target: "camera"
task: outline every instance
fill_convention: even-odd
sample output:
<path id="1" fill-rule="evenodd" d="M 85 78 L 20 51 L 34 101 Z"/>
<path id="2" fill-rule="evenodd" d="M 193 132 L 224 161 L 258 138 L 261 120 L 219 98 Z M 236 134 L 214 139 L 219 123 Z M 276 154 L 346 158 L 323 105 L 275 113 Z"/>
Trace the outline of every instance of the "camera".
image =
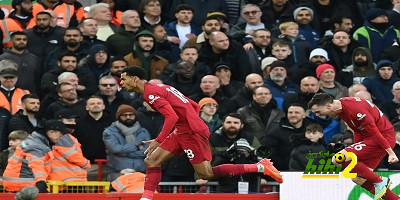
<path id="1" fill-rule="evenodd" d="M 227 156 L 234 160 L 241 158 L 246 158 L 250 160 L 255 160 L 257 161 L 267 157 L 271 155 L 271 148 L 267 146 L 261 146 L 256 149 L 250 145 L 246 139 L 242 138 L 240 138 L 240 139 L 234 142 L 226 151 Z"/>

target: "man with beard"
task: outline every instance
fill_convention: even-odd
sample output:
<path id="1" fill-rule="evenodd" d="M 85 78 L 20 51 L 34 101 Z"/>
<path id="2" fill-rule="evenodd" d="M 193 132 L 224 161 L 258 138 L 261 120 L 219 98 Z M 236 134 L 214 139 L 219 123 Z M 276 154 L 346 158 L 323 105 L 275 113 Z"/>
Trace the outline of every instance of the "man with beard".
<path id="1" fill-rule="evenodd" d="M 89 47 L 90 47 L 97 44 L 101 44 L 106 45 L 106 43 L 105 42 L 98 39 L 96 35 L 98 31 L 98 25 L 97 21 L 92 18 L 87 18 L 82 21 L 81 22 L 78 27 L 79 29 L 82 33 L 84 42 L 88 43 Z"/>
<path id="2" fill-rule="evenodd" d="M 206 18 L 202 26 L 202 28 L 203 32 L 198 35 L 197 37 L 190 39 L 186 42 L 184 46 L 193 46 L 197 48 L 195 49 L 200 49 L 206 41 L 208 41 L 209 36 L 212 32 L 221 30 L 221 25 L 217 16 L 213 15 Z"/>
<path id="3" fill-rule="evenodd" d="M 272 96 L 276 101 L 278 106 L 282 111 L 283 109 L 283 102 L 288 94 L 295 94 L 299 92 L 299 86 L 296 84 L 287 79 L 286 80 L 287 74 L 286 70 L 287 68 L 286 63 L 283 61 L 275 61 L 271 63 L 270 68 L 270 72 L 269 77 L 264 78 L 264 82 L 265 86 L 269 88 L 271 92 Z"/>
<path id="4" fill-rule="evenodd" d="M 160 24 L 155 24 L 157 25 L 152 25 L 148 28 L 150 32 L 152 32 L 155 38 L 157 43 L 156 47 L 155 54 L 168 60 L 169 63 L 173 63 L 180 59 L 179 58 L 180 49 L 178 45 L 173 43 L 168 40 L 168 36 L 166 31 L 162 25 Z"/>
<path id="5" fill-rule="evenodd" d="M 51 14 L 48 12 L 42 11 L 44 12 L 39 12 L 36 16 L 36 25 L 32 28 L 24 30 L 27 35 L 28 40 L 27 47 L 29 52 L 37 56 L 39 60 L 39 65 L 42 66 L 44 60 L 49 53 L 61 44 L 65 30 L 64 28 L 58 26 L 52 27 L 50 21 L 51 23 Z"/>
<path id="6" fill-rule="evenodd" d="M 319 46 L 318 43 L 320 39 L 320 33 L 310 25 L 312 21 L 314 13 L 314 12 L 311 8 L 307 7 L 298 7 L 293 11 L 293 15 L 295 22 L 299 24 L 299 35 L 302 35 L 311 45 L 313 50 Z"/>
<path id="7" fill-rule="evenodd" d="M 145 30 L 138 33 L 135 37 L 135 42 L 133 52 L 125 56 L 124 58 L 127 62 L 129 66 L 141 66 L 146 72 L 147 76 L 147 80 L 160 78 L 159 77 L 164 69 L 168 64 L 167 60 L 161 57 L 154 54 L 156 47 L 156 43 L 154 35 L 150 31 Z"/>
<path id="8" fill-rule="evenodd" d="M 264 84 L 263 81 L 262 77 L 258 74 L 252 73 L 247 76 L 245 80 L 245 87 L 242 87 L 235 96 L 234 95 L 231 99 L 235 105 L 236 108 L 241 108 L 250 104 L 253 100 L 253 96 L 255 89 L 256 89 Z"/>
<path id="9" fill-rule="evenodd" d="M 295 103 L 290 105 L 287 111 L 287 117 L 282 117 L 278 123 L 274 124 L 273 128 L 268 129 L 266 134 L 262 140 L 260 144 L 269 146 L 272 150 L 272 153 L 270 157 L 279 170 L 289 170 L 290 155 L 293 148 L 293 145 L 290 140 L 292 135 L 299 134 L 304 134 L 306 127 L 310 122 L 306 116 L 305 108 L 301 105 Z"/>
<path id="10" fill-rule="evenodd" d="M 309 62 L 301 65 L 300 64 L 299 68 L 290 78 L 294 83 L 299 84 L 301 80 L 305 77 L 310 76 L 316 77 L 315 69 L 321 64 L 327 63 L 329 61 L 328 54 L 325 49 L 320 48 L 316 48 L 310 53 Z"/>
<path id="11" fill-rule="evenodd" d="M 18 31 L 11 34 L 11 39 L 12 45 L 11 49 L 5 49 L 4 53 L 0 56 L 0 60 L 7 59 L 11 60 L 18 64 L 17 70 L 19 79 L 16 84 L 16 87 L 29 90 L 32 93 L 37 93 L 39 88 L 38 84 L 40 80 L 41 71 L 40 66 L 38 62 L 38 58 L 27 50 L 26 51 L 27 41 L 27 35 L 23 32 Z"/>
<path id="12" fill-rule="evenodd" d="M 78 140 L 82 145 L 82 150 L 84 155 L 91 163 L 91 167 L 88 171 L 88 181 L 97 181 L 97 174 L 98 166 L 95 162 L 95 159 L 106 159 L 106 151 L 103 139 L 102 133 L 106 127 L 107 127 L 114 121 L 114 117 L 109 112 L 105 112 L 105 106 L 104 102 L 102 98 L 98 96 L 92 96 L 87 99 L 86 104 L 86 113 L 82 117 L 77 120 L 76 124 L 76 128 L 74 134 Z"/>
<path id="13" fill-rule="evenodd" d="M 21 130 L 25 131 L 31 134 L 36 126 L 41 123 L 41 119 L 36 115 L 39 111 L 40 106 L 40 102 L 39 97 L 34 94 L 27 94 L 22 97 L 21 100 L 23 108 L 23 110 L 19 110 L 15 115 L 13 115 L 9 122 L 8 128 L 9 132 L 15 131 L 17 130 Z"/>
<path id="14" fill-rule="evenodd" d="M 358 47 L 353 51 L 352 56 L 352 65 L 351 65 L 341 71 L 345 72 L 343 73 L 348 73 L 352 74 L 353 78 L 353 84 L 360 83 L 367 77 L 375 75 L 376 70 L 375 72 L 376 65 L 373 61 L 372 56 L 370 50 L 364 47 Z"/>
<path id="15" fill-rule="evenodd" d="M 58 26 L 65 27 L 63 28 L 69 27 L 70 20 L 71 20 L 75 12 L 74 6 L 61 2 L 63 1 L 57 0 L 39 0 L 33 5 L 32 12 L 35 17 L 37 15 L 36 14 L 45 10 L 53 10 L 55 14 L 57 17 L 57 26 Z"/>
<path id="16" fill-rule="evenodd" d="M 2 31 L 3 43 L 4 47 L 11 47 L 10 34 L 13 32 L 18 31 L 22 31 L 26 29 L 31 28 L 35 26 L 35 22 L 33 18 L 32 11 L 32 6 L 33 8 L 32 1 L 34 0 L 13 0 L 12 3 L 12 7 L 14 10 L 9 14 L 7 18 L 4 19 L 3 23 L 0 23 L 0 27 Z"/>
<path id="17" fill-rule="evenodd" d="M 272 95 L 270 89 L 264 86 L 259 86 L 254 92 L 253 97 L 253 101 L 247 106 L 241 108 L 236 112 L 242 117 L 244 126 L 244 131 L 249 133 L 256 137 L 260 141 L 264 136 L 266 131 L 270 129 L 274 123 L 277 123 L 285 114 L 283 111 L 279 109 L 277 105 L 276 100 L 272 98 Z"/>
<path id="18" fill-rule="evenodd" d="M 57 47 L 48 54 L 44 62 L 43 67 L 43 72 L 47 72 L 57 67 L 57 59 L 61 52 L 66 51 L 70 51 L 76 54 L 77 59 L 77 63 L 78 63 L 89 54 L 89 45 L 85 42 L 83 42 L 83 37 L 81 31 L 77 28 L 67 28 L 63 36 L 63 43 L 62 45 Z"/>
<path id="19" fill-rule="evenodd" d="M 128 10 L 122 13 L 122 22 L 121 26 L 116 33 L 115 33 L 107 38 L 106 42 L 109 49 L 110 49 L 111 55 L 117 55 L 124 56 L 130 53 L 131 53 L 135 40 L 135 34 L 137 34 L 141 29 L 141 24 L 139 15 L 137 11 L 133 10 Z"/>
<path id="20" fill-rule="evenodd" d="M 144 153 L 149 144 L 142 143 L 151 139 L 148 131 L 141 126 L 137 119 L 136 111 L 133 107 L 124 104 L 119 107 L 116 114 L 117 121 L 113 122 L 110 126 L 105 129 L 103 133 L 103 138 L 107 151 L 107 173 L 108 171 L 107 181 L 112 181 L 119 177 L 120 170 L 128 168 L 140 172 L 144 172 L 146 168 L 144 162 L 145 155 Z"/>
<path id="21" fill-rule="evenodd" d="M 379 8 L 371 8 L 366 14 L 366 20 L 363 26 L 357 29 L 353 35 L 353 38 L 357 41 L 364 47 L 368 48 L 371 52 L 372 56 L 374 62 L 378 62 L 381 54 L 383 50 L 391 46 L 396 39 L 399 33 L 399 31 L 389 24 L 389 19 L 388 21 L 387 13 L 383 10 Z"/>
<path id="22" fill-rule="evenodd" d="M 116 79 L 112 76 L 104 76 L 100 78 L 98 86 L 99 90 L 99 91 L 96 95 L 100 96 L 103 100 L 105 105 L 106 110 L 112 115 L 114 115 L 117 111 L 118 107 L 123 104 L 127 104 L 128 100 L 124 98 L 122 94 L 118 89 L 118 84 Z"/>
<path id="23" fill-rule="evenodd" d="M 221 164 L 236 163 L 251 163 L 255 160 L 247 159 L 249 155 L 245 156 L 245 154 L 249 151 L 243 152 L 240 144 L 245 141 L 250 146 L 248 150 L 260 147 L 260 143 L 258 139 L 247 132 L 243 130 L 243 124 L 241 116 L 235 113 L 230 113 L 224 117 L 223 121 L 223 125 L 210 136 L 210 145 L 213 157 L 212 166 L 216 166 Z M 238 192 L 238 183 L 242 177 L 239 176 L 232 176 L 234 177 L 219 178 L 218 181 L 219 185 L 218 190 L 220 192 Z M 250 186 L 249 190 L 253 192 L 257 192 L 257 176 L 244 174 L 246 175 L 241 175 L 246 181 L 250 182 Z M 237 149 L 232 149 L 233 152 L 237 150 L 240 152 L 239 155 L 232 157 L 229 155 L 228 150 L 235 142 L 237 146 Z"/>
<path id="24" fill-rule="evenodd" d="M 71 109 L 75 114 L 77 118 L 82 117 L 85 113 L 85 102 L 82 98 L 78 98 L 76 90 L 74 86 L 68 83 L 62 83 L 56 86 L 56 88 L 58 95 L 60 98 L 59 100 L 49 105 L 45 112 L 44 118 L 47 119 L 52 119 L 57 110 L 64 109 Z"/>
<path id="25" fill-rule="evenodd" d="M 183 61 L 178 64 L 178 67 L 175 74 L 170 77 L 170 79 L 165 80 L 165 84 L 175 87 L 178 90 L 183 94 L 187 96 L 193 95 L 197 93 L 200 89 L 200 87 L 201 77 L 195 74 L 195 67 L 191 62 Z"/>

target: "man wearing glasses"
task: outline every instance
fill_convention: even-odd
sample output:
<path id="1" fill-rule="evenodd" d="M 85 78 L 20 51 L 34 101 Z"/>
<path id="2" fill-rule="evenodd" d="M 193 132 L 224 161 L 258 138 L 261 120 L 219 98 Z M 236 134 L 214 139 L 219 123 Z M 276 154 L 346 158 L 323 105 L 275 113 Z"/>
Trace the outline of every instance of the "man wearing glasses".
<path id="1" fill-rule="evenodd" d="M 116 79 L 112 76 L 105 76 L 100 78 L 99 85 L 98 84 L 99 92 L 96 94 L 99 96 L 103 99 L 105 107 L 105 109 L 109 111 L 111 115 L 114 115 L 117 111 L 118 107 L 123 104 L 128 104 L 128 103 L 127 99 L 125 99 L 120 91 L 118 91 L 118 84 Z"/>
<path id="2" fill-rule="evenodd" d="M 242 12 L 242 16 L 245 21 L 246 22 L 240 23 L 236 26 L 232 27 L 231 32 L 230 30 L 230 35 L 239 42 L 244 43 L 251 41 L 252 36 L 255 30 L 259 29 L 263 29 L 267 27 L 261 22 L 261 18 L 262 14 L 259 7 L 256 5 L 252 4 L 248 4 L 243 7 Z"/>

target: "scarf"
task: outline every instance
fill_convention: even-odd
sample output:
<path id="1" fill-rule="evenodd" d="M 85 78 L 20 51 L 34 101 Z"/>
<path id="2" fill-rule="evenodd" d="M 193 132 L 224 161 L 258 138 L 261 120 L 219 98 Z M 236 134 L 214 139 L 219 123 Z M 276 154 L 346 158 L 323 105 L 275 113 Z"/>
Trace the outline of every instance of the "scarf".
<path id="1" fill-rule="evenodd" d="M 134 125 L 132 127 L 128 127 L 118 121 L 117 121 L 113 123 L 121 132 L 125 137 L 126 142 L 129 144 L 134 144 L 135 146 L 135 142 L 136 138 L 134 134 L 135 134 L 140 127 L 140 125 L 138 121 L 136 121 Z"/>

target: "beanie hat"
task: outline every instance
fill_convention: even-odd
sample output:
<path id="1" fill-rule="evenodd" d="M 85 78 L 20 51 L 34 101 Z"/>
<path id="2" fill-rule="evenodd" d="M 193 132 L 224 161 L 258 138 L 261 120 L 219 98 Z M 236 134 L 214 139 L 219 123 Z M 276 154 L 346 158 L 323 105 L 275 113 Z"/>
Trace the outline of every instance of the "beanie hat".
<path id="1" fill-rule="evenodd" d="M 332 65 L 328 64 L 323 64 L 319 65 L 316 69 L 316 75 L 319 80 L 321 73 L 327 69 L 331 69 L 335 70 L 335 69 Z"/>
<path id="2" fill-rule="evenodd" d="M 366 20 L 369 21 L 370 21 L 378 17 L 383 15 L 387 16 L 387 14 L 383 9 L 377 8 L 372 8 L 368 10 L 366 14 Z"/>
<path id="3" fill-rule="evenodd" d="M 308 10 L 310 12 L 311 16 L 312 19 L 314 15 L 314 11 L 310 8 L 308 7 L 304 7 L 305 6 L 301 7 L 298 7 L 298 8 L 294 10 L 293 15 L 295 21 L 298 14 L 301 10 Z"/>
<path id="4" fill-rule="evenodd" d="M 201 109 L 204 105 L 209 104 L 214 104 L 218 105 L 218 104 L 213 98 L 205 97 L 207 98 L 203 98 L 199 101 L 198 105 L 199 103 L 199 105 Z"/>
<path id="5" fill-rule="evenodd" d="M 286 69 L 287 67 L 286 62 L 277 60 L 278 61 L 273 61 L 270 66 L 270 69 L 272 72 L 273 68 L 278 67 L 282 67 Z"/>
<path id="6" fill-rule="evenodd" d="M 116 119 L 119 119 L 120 115 L 121 115 L 127 112 L 134 112 L 132 113 L 136 114 L 136 110 L 131 106 L 129 105 L 123 104 L 119 106 L 116 113 Z"/>
<path id="7" fill-rule="evenodd" d="M 392 69 L 393 67 L 392 63 L 393 64 L 390 60 L 381 60 L 377 63 L 376 68 L 376 70 L 379 70 L 380 68 L 390 66 Z"/>
<path id="8" fill-rule="evenodd" d="M 329 61 L 328 54 L 329 53 L 325 52 L 327 51 L 321 48 L 317 48 L 315 49 L 310 53 L 309 60 L 311 60 L 311 58 L 318 55 L 321 56 L 325 57 L 326 60 Z"/>
<path id="9" fill-rule="evenodd" d="M 263 59 L 261 63 L 261 69 L 264 70 L 267 66 L 271 65 L 271 63 L 278 60 L 277 58 L 273 57 L 267 57 Z"/>
<path id="10" fill-rule="evenodd" d="M 230 70 L 230 63 L 224 62 L 225 61 L 220 61 L 214 64 L 214 71 L 217 71 L 218 69 L 225 68 Z"/>
<path id="11" fill-rule="evenodd" d="M 20 4 L 26 0 L 13 0 L 12 3 L 12 8 L 15 9 L 16 9 L 17 4 L 18 5 L 22 5 Z M 34 0 L 31 0 L 32 3 Z"/>
<path id="12" fill-rule="evenodd" d="M 51 119 L 44 122 L 44 129 L 47 133 L 48 130 L 54 130 L 59 131 L 63 133 L 67 133 L 68 131 L 66 125 L 62 122 L 55 119 Z"/>
<path id="13" fill-rule="evenodd" d="M 93 55 L 102 50 L 107 52 L 108 54 L 108 49 L 105 45 L 101 44 L 96 44 L 92 46 L 89 51 L 91 55 Z"/>

